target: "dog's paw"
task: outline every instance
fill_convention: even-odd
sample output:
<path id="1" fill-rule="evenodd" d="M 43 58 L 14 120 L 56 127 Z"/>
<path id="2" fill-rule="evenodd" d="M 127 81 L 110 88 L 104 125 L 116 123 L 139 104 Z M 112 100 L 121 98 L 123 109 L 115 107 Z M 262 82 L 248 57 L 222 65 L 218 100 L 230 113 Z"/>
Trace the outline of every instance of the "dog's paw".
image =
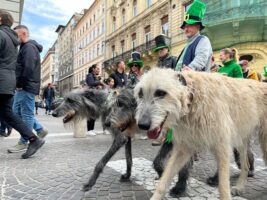
<path id="1" fill-rule="evenodd" d="M 185 193 L 186 189 L 186 184 L 182 183 L 178 185 L 177 185 L 170 190 L 170 196 L 174 198 L 178 198 L 180 197 Z"/>
<path id="2" fill-rule="evenodd" d="M 120 182 L 130 182 L 130 176 L 126 174 L 122 174 L 124 175 L 121 175 L 120 180 Z"/>
<path id="3" fill-rule="evenodd" d="M 93 187 L 88 184 L 84 184 L 83 186 L 83 190 L 84 192 L 88 191 L 92 189 L 92 188 Z"/>
<path id="4" fill-rule="evenodd" d="M 231 194 L 234 196 L 241 196 L 243 192 L 243 190 L 242 189 L 235 186 L 233 186 L 231 190 Z"/>

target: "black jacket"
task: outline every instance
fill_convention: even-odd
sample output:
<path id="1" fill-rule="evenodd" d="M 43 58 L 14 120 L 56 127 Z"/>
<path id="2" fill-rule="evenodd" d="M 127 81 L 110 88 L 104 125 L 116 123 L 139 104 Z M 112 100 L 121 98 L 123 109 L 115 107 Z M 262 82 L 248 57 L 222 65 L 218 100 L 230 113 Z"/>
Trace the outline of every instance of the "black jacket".
<path id="1" fill-rule="evenodd" d="M 109 76 L 114 79 L 114 88 L 116 88 L 123 87 L 127 85 L 127 75 L 124 73 L 120 73 L 117 71 L 116 71 Z"/>
<path id="2" fill-rule="evenodd" d="M 163 58 L 159 58 L 157 65 L 158 67 L 163 68 L 168 68 L 175 69 L 177 60 L 178 59 L 174 56 L 167 55 L 167 56 Z"/>
<path id="3" fill-rule="evenodd" d="M 50 88 L 46 87 L 43 93 L 43 99 L 50 99 L 48 98 L 53 99 L 55 99 L 55 92 L 54 88 L 51 87 L 50 90 L 51 88 L 51 95 L 49 98 L 48 93 L 48 89 Z"/>
<path id="4" fill-rule="evenodd" d="M 33 40 L 29 40 L 28 42 L 21 44 L 17 61 L 17 67 L 16 71 L 17 79 L 17 87 L 19 88 L 23 88 L 25 91 L 38 95 L 40 91 L 41 73 L 41 69 L 40 52 L 42 52 L 43 47 L 35 41 Z"/>
<path id="5" fill-rule="evenodd" d="M 14 94 L 16 83 L 16 77 L 15 73 L 16 67 L 17 53 L 18 55 L 17 48 L 19 44 L 17 37 L 17 34 L 11 29 L 7 26 L 3 25 L 0 25 L 0 94 Z"/>
<path id="6" fill-rule="evenodd" d="M 91 88 L 95 88 L 99 85 L 101 85 L 101 82 L 100 81 L 96 79 L 95 75 L 91 73 L 88 73 L 86 78 L 86 82 L 89 87 Z"/>

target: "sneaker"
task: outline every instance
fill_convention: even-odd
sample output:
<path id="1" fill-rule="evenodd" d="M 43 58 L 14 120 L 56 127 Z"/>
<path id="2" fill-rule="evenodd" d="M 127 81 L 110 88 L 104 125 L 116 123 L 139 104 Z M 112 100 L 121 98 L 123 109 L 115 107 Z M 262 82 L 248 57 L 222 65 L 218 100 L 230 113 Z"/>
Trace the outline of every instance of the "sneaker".
<path id="1" fill-rule="evenodd" d="M 8 128 L 8 130 L 6 136 L 6 137 L 10 136 L 10 135 L 12 132 L 12 128 Z"/>
<path id="2" fill-rule="evenodd" d="M 27 159 L 28 158 L 37 152 L 39 148 L 40 149 L 42 147 L 45 142 L 43 139 L 37 138 L 36 140 L 28 145 L 27 151 L 23 154 L 22 154 L 21 158 L 23 159 Z"/>
<path id="3" fill-rule="evenodd" d="M 147 140 L 149 138 L 145 135 L 142 135 L 138 138 L 141 140 Z"/>
<path id="4" fill-rule="evenodd" d="M 7 150 L 9 154 L 10 153 L 16 153 L 26 150 L 28 145 L 26 144 L 24 144 L 20 142 L 19 142 L 14 146 L 12 147 Z"/>
<path id="5" fill-rule="evenodd" d="M 94 130 L 94 133 L 98 135 L 100 134 L 104 134 L 104 131 L 98 131 Z"/>
<path id="6" fill-rule="evenodd" d="M 43 139 L 44 138 L 45 138 L 48 133 L 48 130 L 44 129 L 41 129 L 41 130 L 37 132 L 38 137 Z"/>
<path id="7" fill-rule="evenodd" d="M 91 136 L 96 136 L 96 133 L 92 130 L 90 131 L 88 131 L 88 135 Z"/>

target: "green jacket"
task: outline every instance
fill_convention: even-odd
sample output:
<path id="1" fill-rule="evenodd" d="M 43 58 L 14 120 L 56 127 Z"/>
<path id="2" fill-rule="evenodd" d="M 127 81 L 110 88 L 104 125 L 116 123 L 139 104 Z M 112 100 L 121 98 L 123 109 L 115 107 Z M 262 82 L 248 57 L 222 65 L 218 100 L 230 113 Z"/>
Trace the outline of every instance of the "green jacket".
<path id="1" fill-rule="evenodd" d="M 233 78 L 243 78 L 243 75 L 242 70 L 240 65 L 235 63 L 233 60 L 231 60 L 222 64 L 224 64 L 224 66 L 220 68 L 219 68 L 218 72 L 226 75 Z"/>

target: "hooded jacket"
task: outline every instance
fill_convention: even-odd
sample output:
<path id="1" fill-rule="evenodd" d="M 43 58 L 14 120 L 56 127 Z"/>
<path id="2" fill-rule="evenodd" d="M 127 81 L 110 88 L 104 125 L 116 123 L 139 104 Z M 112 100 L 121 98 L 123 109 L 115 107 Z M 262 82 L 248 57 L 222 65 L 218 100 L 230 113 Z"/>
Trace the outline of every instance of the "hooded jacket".
<path id="1" fill-rule="evenodd" d="M 18 55 L 17 48 L 19 44 L 16 32 L 9 28 L 8 26 L 4 25 L 0 25 L 0 94 L 8 94 L 13 95 L 14 93 L 15 88 L 16 84 L 16 77 L 15 73 L 16 67 L 17 53 Z"/>
<path id="2" fill-rule="evenodd" d="M 17 68 L 16 72 L 17 80 L 17 88 L 21 88 L 26 91 L 32 93 L 36 95 L 39 95 L 40 90 L 41 74 L 41 69 L 40 52 L 42 52 L 43 47 L 35 41 L 33 40 L 29 40 L 28 42 L 24 43 L 21 44 L 17 61 Z"/>

